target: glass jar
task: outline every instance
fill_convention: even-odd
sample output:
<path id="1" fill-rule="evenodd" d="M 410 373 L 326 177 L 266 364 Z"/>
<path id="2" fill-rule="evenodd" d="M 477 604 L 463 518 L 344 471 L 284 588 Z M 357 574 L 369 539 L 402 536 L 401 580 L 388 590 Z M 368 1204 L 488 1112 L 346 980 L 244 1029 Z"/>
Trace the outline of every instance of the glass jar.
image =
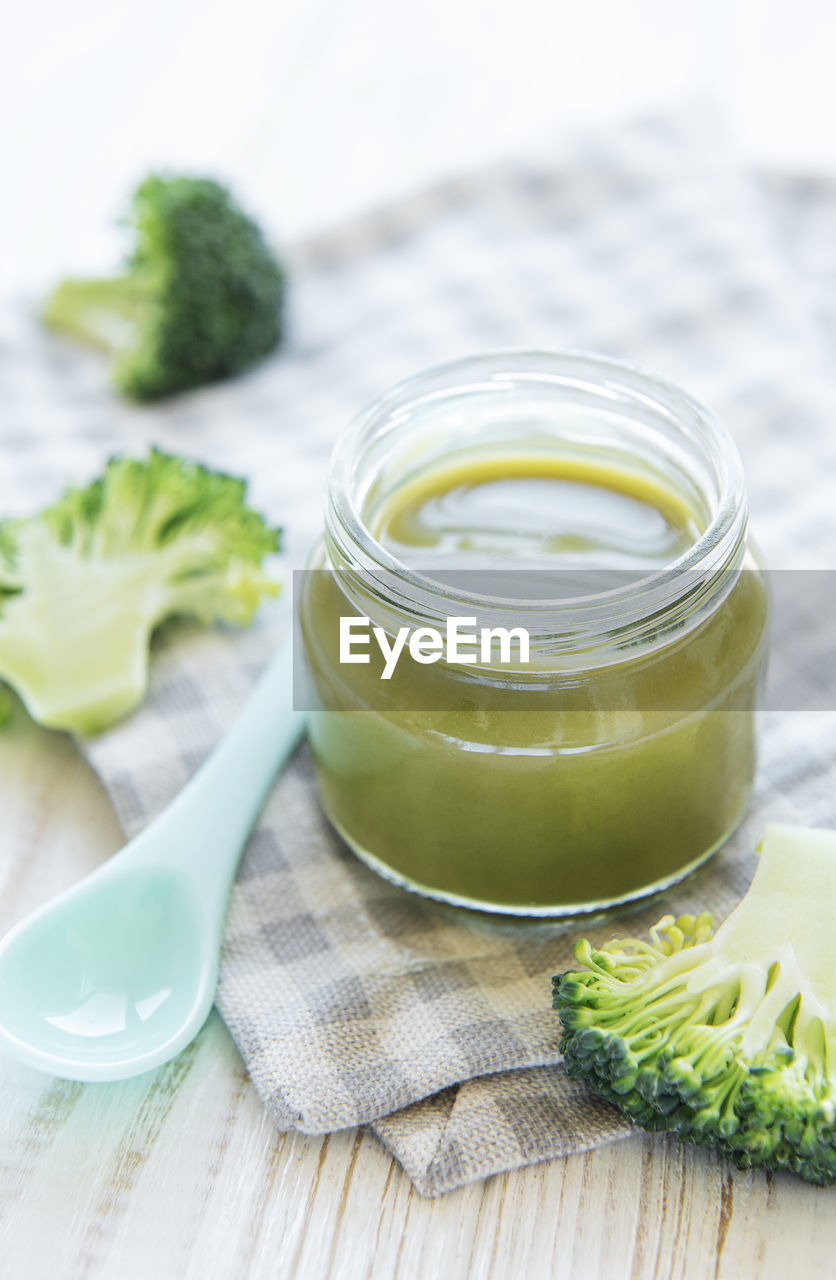
<path id="1" fill-rule="evenodd" d="M 339 440 L 331 462 L 324 537 L 303 577 L 298 612 L 314 701 L 309 736 L 323 803 L 333 826 L 367 865 L 410 890 L 464 906 L 523 915 L 556 916 L 595 910 L 660 890 L 687 874 L 724 842 L 746 810 L 755 768 L 755 714 L 766 649 L 768 606 L 763 573 L 747 541 L 747 506 L 740 457 L 728 432 L 712 414 L 677 387 L 607 358 L 575 353 L 509 352 L 472 358 L 430 370 L 391 389 L 357 418 Z M 408 486 L 444 466 L 517 465 L 525 457 L 531 467 L 607 468 L 637 487 L 663 489 L 695 515 L 694 535 L 672 560 L 652 569 L 585 578 L 586 589 L 554 589 L 555 574 L 469 575 L 423 570 L 405 562 L 376 536 L 376 514 Z M 489 658 L 482 666 L 412 660 L 406 650 L 392 679 L 382 681 L 380 664 L 341 661 L 339 619 L 364 617 L 391 638 L 401 626 L 443 628 L 451 617 L 518 623 L 530 636 L 529 660 Z"/>

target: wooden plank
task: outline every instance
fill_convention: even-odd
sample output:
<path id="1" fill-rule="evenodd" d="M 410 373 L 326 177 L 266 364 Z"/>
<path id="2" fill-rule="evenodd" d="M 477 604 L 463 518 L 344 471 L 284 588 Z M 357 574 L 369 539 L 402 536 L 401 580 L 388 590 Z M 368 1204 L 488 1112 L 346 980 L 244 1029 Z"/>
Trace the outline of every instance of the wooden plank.
<path id="1" fill-rule="evenodd" d="M 266 1116 L 221 1020 L 214 1014 L 193 1046 L 157 1073 L 114 1085 L 82 1085 L 52 1080 L 7 1059 L 0 1063 L 0 1267 L 3 1280 L 169 1280 L 282 1280 L 287 1276 L 311 1280 L 417 1280 L 443 1274 L 446 1280 L 506 1280 L 521 1275 L 562 1280 L 725 1280 L 833 1276 L 836 1247 L 835 1192 L 819 1190 L 786 1175 L 747 1174 L 732 1170 L 710 1153 L 646 1134 L 590 1153 L 514 1172 L 431 1201 L 420 1198 L 402 1172 L 369 1133 L 350 1131 L 321 1139 L 277 1133 Z M 68 738 L 38 730 L 22 718 L 0 736 L 0 924 L 4 927 L 108 856 L 121 840 L 119 830 L 102 789 Z"/>

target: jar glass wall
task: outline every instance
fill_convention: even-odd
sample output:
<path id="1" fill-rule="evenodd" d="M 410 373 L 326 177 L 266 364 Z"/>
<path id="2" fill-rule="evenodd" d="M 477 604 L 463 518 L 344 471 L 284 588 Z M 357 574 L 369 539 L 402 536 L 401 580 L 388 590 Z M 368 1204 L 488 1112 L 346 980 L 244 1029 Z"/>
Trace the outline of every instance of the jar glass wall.
<path id="1" fill-rule="evenodd" d="M 747 543 L 747 508 L 739 455 L 724 426 L 681 390 L 616 362 L 579 354 L 498 353 L 430 370 L 387 393 L 347 429 L 332 457 L 325 534 L 302 584 L 300 621 L 315 702 L 309 734 L 325 811 L 354 851 L 377 871 L 420 893 L 487 910 L 555 916 L 593 910 L 658 890 L 684 875 L 721 845 L 744 813 L 754 776 L 756 707 L 765 654 L 768 610 L 763 577 Z M 451 617 L 519 623 L 531 638 L 528 662 L 490 660 L 478 666 L 416 661 L 405 650 L 390 680 L 381 680 L 381 662 L 341 662 L 339 618 L 365 616 L 391 639 L 400 628 L 443 627 Z M 412 509 L 429 494 L 424 506 L 436 519 L 459 500 L 457 536 L 439 559 L 440 538 L 419 536 L 405 548 L 381 531 L 414 525 Z M 491 555 L 478 554 L 481 532 L 460 527 L 476 491 L 489 493 L 500 514 L 514 510 L 505 543 L 490 542 Z M 588 536 L 602 495 L 626 525 L 622 544 L 604 539 L 590 561 Z M 644 508 L 676 533 L 670 554 L 643 550 L 644 527 L 634 523 Z M 554 532 L 567 510 L 584 530 Z M 503 490 L 498 482 L 517 476 L 529 487 Z"/>

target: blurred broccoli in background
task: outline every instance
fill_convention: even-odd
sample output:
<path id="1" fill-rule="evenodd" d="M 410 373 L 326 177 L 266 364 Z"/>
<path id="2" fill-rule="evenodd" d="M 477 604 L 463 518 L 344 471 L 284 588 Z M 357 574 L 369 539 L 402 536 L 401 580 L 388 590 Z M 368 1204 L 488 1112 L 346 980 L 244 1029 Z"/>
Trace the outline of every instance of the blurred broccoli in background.
<path id="1" fill-rule="evenodd" d="M 279 532 L 246 504 L 246 481 L 153 448 L 145 459 L 111 458 L 100 476 L 84 487 L 68 490 L 56 503 L 34 516 L 0 522 L 0 677 L 14 688 L 34 718 L 44 725 L 82 733 L 98 732 L 131 711 L 144 697 L 148 684 L 150 639 L 157 626 L 171 616 L 189 617 L 208 626 L 219 621 L 247 627 L 263 599 L 279 589 L 262 571 L 262 560 L 279 547 Z"/>
<path id="2" fill-rule="evenodd" d="M 268 354 L 280 341 L 284 273 L 255 223 L 239 209 L 226 189 L 211 179 L 150 176 L 136 189 L 130 221 L 137 231 L 137 245 L 124 273 L 112 279 L 66 279 L 49 296 L 43 314 L 47 326 L 104 350 L 111 356 L 114 386 L 125 396 L 136 401 L 150 401 L 236 374 Z"/>

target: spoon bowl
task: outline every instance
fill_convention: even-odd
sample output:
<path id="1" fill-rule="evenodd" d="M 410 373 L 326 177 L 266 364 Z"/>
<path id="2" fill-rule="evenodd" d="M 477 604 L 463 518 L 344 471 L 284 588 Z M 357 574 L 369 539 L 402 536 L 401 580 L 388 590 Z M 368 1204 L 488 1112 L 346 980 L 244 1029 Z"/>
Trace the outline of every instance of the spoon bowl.
<path id="1" fill-rule="evenodd" d="M 205 949 L 187 885 L 173 872 L 138 869 L 115 878 L 93 877 L 29 920 L 3 944 L 0 992 L 0 1022 L 6 1043 L 33 1066 L 77 1079 L 115 1079 L 157 1066 L 183 1048 L 207 1014 L 213 992 L 203 958 Z"/>
<path id="2" fill-rule="evenodd" d="M 0 1043 L 28 1064 L 71 1080 L 117 1080 L 144 1072 L 170 1059 L 190 1042 L 205 1020 L 213 1003 L 225 906 L 240 851 L 275 774 L 303 731 L 303 717 L 292 708 L 292 656 L 288 645 L 274 659 L 230 733 L 172 803 L 138 837 L 89 876 L 18 924 L 0 943 Z"/>

